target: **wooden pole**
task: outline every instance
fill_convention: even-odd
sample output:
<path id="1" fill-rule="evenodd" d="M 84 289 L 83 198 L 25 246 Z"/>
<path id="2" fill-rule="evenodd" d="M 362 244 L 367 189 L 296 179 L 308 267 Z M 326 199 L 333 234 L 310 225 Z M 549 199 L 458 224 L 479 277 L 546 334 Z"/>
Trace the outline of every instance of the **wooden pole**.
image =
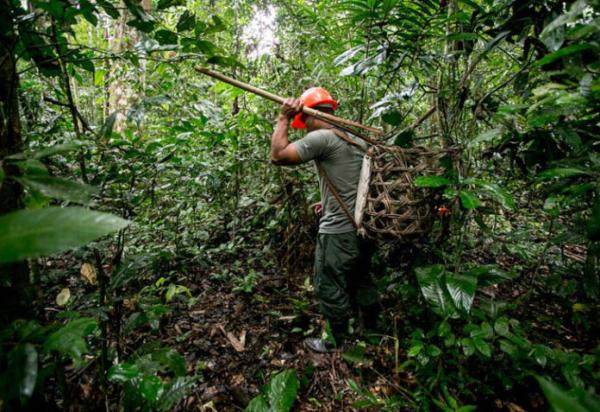
<path id="1" fill-rule="evenodd" d="M 283 105 L 285 98 L 255 87 L 206 68 L 198 67 L 197 66 L 196 71 L 232 85 Z M 351 120 L 345 119 L 307 107 L 303 107 L 303 113 L 317 118 L 332 124 L 353 127 L 361 129 L 377 135 L 383 135 L 383 131 L 379 129 L 363 125 L 357 122 Z"/>

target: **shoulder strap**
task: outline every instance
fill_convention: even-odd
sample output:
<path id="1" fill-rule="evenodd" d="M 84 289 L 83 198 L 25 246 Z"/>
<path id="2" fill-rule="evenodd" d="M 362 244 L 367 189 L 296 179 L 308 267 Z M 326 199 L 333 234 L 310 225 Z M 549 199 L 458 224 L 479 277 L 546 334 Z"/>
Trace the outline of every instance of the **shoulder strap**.
<path id="1" fill-rule="evenodd" d="M 346 215 L 356 229 L 358 229 L 358 226 L 351 213 L 347 206 L 335 188 L 329 177 L 325 171 L 322 167 L 319 162 L 315 162 L 317 166 L 319 172 L 323 177 L 325 182 L 329 189 L 332 193 L 340 206 L 343 210 Z"/>
<path id="2" fill-rule="evenodd" d="M 335 135 L 349 144 L 354 146 L 361 150 L 361 151 L 366 152 L 366 149 L 365 149 L 360 145 L 356 142 L 350 138 L 349 138 L 347 134 L 335 128 L 330 128 L 332 129 L 327 129 L 332 131 Z"/>

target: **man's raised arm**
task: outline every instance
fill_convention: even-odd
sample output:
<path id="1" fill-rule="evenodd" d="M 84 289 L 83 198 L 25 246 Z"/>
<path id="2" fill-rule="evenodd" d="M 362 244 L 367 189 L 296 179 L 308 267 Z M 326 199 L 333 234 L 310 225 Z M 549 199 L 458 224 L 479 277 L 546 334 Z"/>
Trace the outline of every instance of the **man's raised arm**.
<path id="1" fill-rule="evenodd" d="M 303 105 L 299 99 L 290 98 L 285 100 L 282 105 L 272 137 L 271 142 L 271 160 L 274 165 L 294 165 L 302 163 L 294 145 L 290 144 L 288 137 L 288 128 L 290 119 L 294 117 L 297 113 L 301 111 Z"/>

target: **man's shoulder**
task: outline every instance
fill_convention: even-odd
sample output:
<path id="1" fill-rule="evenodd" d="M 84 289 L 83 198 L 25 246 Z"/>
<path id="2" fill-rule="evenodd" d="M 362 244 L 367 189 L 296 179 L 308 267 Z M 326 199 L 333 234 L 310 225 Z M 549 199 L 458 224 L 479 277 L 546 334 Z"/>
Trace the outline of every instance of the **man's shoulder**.
<path id="1" fill-rule="evenodd" d="M 334 132 L 328 129 L 319 129 L 310 132 L 306 134 L 305 138 L 318 139 L 331 139 L 334 137 L 336 137 Z"/>

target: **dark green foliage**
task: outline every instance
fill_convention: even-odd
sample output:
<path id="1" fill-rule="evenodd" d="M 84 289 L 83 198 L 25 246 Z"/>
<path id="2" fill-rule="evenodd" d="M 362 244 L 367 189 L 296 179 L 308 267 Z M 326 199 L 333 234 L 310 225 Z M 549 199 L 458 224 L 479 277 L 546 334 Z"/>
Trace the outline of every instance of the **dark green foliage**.
<path id="1" fill-rule="evenodd" d="M 264 389 L 264 394 L 260 395 L 253 399 L 245 410 L 248 412 L 288 412 L 294 404 L 299 385 L 295 370 L 286 370 L 275 375 L 271 379 Z"/>
<path id="2" fill-rule="evenodd" d="M 161 348 L 137 357 L 135 361 L 119 364 L 112 366 L 108 372 L 108 379 L 113 382 L 117 382 L 125 386 L 125 407 L 132 410 L 134 409 L 164 411 L 170 409 L 190 391 L 195 380 L 185 376 L 186 371 L 184 358 L 174 350 L 169 348 Z M 168 379 L 164 378 L 164 372 L 172 372 L 175 376 Z"/>
<path id="3" fill-rule="evenodd" d="M 87 318 L 79 318 L 70 321 L 65 325 L 48 336 L 44 344 L 45 351 L 55 351 L 64 355 L 68 355 L 75 364 L 80 366 L 82 361 L 81 356 L 89 351 L 85 338 L 97 329 L 97 323 L 95 319 Z"/>

